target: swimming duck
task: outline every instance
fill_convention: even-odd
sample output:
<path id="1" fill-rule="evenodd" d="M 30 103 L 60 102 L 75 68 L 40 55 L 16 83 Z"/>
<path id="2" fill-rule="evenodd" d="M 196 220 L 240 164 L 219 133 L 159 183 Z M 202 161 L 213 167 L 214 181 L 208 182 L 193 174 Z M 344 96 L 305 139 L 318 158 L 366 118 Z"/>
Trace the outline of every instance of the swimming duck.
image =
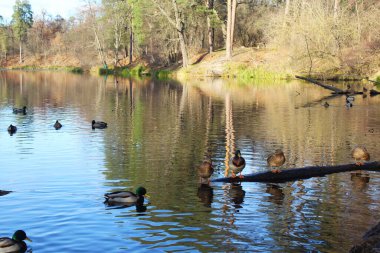
<path id="1" fill-rule="evenodd" d="M 245 167 L 246 163 L 245 164 L 245 160 L 241 155 L 241 154 L 240 150 L 236 150 L 235 155 L 234 157 L 230 159 L 229 163 L 230 171 L 231 169 L 232 178 L 236 178 L 236 174 L 240 173 L 239 177 L 242 178 L 244 177 L 241 173 Z"/>
<path id="2" fill-rule="evenodd" d="M 275 152 L 275 153 L 269 155 L 267 159 L 267 162 L 268 166 L 273 167 L 278 167 L 282 166 L 285 162 L 286 160 L 283 152 L 281 149 L 277 149 Z M 282 171 L 279 169 L 272 169 L 272 172 L 275 173 L 279 173 Z"/>
<path id="3" fill-rule="evenodd" d="M 107 128 L 107 123 L 101 121 L 97 121 L 93 120 L 92 123 L 92 128 L 95 129 L 95 128 L 102 129 Z"/>
<path id="4" fill-rule="evenodd" d="M 10 134 L 14 134 L 17 130 L 17 127 L 12 125 L 12 124 L 7 128 L 9 129 L 7 129 Z"/>
<path id="5" fill-rule="evenodd" d="M 27 247 L 26 242 L 25 244 L 24 240 L 32 241 L 26 236 L 26 233 L 22 230 L 18 230 L 13 234 L 12 239 L 7 237 L 0 238 L 0 252 L 3 253 L 23 253 L 26 251 Z"/>
<path id="6" fill-rule="evenodd" d="M 327 101 L 322 105 L 326 108 L 329 107 L 329 103 Z"/>
<path id="7" fill-rule="evenodd" d="M 367 93 L 368 91 L 369 90 L 365 87 L 363 87 L 363 93 Z"/>
<path id="8" fill-rule="evenodd" d="M 356 165 L 360 166 L 364 164 L 363 162 L 360 162 L 361 160 L 368 161 L 370 160 L 370 155 L 366 148 L 363 146 L 357 146 L 352 150 L 351 154 L 354 159 L 355 159 L 356 163 Z"/>
<path id="9" fill-rule="evenodd" d="M 26 111 L 27 107 L 25 106 L 22 108 L 13 108 L 13 113 L 17 114 L 20 113 L 26 114 Z"/>
<path id="10" fill-rule="evenodd" d="M 355 97 L 353 96 L 349 96 L 347 93 L 346 95 L 346 103 L 352 103 L 355 99 Z"/>
<path id="11" fill-rule="evenodd" d="M 214 171 L 213 164 L 212 166 L 212 161 L 210 157 L 206 157 L 202 163 L 198 168 L 198 173 L 200 177 L 200 183 L 203 184 L 207 184 L 210 182 L 210 178 Z"/>
<path id="12" fill-rule="evenodd" d="M 54 125 L 54 128 L 57 130 L 61 128 L 62 126 L 62 125 L 57 119 Z"/>
<path id="13" fill-rule="evenodd" d="M 118 191 L 110 193 L 106 193 L 104 196 L 106 200 L 105 201 L 108 205 L 122 204 L 126 205 L 141 204 L 144 202 L 144 196 L 146 196 L 147 190 L 143 187 L 139 187 L 136 189 L 136 193 L 134 193 L 130 191 Z"/>

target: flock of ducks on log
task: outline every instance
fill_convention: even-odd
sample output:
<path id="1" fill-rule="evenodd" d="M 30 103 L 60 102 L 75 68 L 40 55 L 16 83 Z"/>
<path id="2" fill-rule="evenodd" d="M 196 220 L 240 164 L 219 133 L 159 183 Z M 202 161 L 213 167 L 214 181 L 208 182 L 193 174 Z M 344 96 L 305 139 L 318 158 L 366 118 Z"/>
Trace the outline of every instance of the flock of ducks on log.
<path id="1" fill-rule="evenodd" d="M 355 102 L 355 97 L 353 95 L 355 92 L 350 85 L 347 85 L 346 94 L 345 93 L 346 98 L 345 105 L 347 108 L 351 108 L 353 105 L 354 100 Z M 363 88 L 362 93 L 364 98 L 365 96 L 366 98 L 368 91 L 368 89 L 364 87 Z M 326 100 L 322 105 L 326 108 L 328 108 L 330 105 Z"/>
<path id="2" fill-rule="evenodd" d="M 130 191 L 118 191 L 104 194 L 105 203 L 111 206 L 114 205 L 119 205 L 130 206 L 135 205 L 137 211 L 145 211 L 146 207 L 143 205 L 145 197 L 148 197 L 147 190 L 143 187 L 138 187 L 135 193 Z M 6 237 L 0 238 L 0 252 L 26 252 L 27 246 L 24 240 L 31 241 L 23 230 L 17 230 L 11 238 Z M 243 178 L 242 172 L 246 165 L 245 159 L 242 156 L 240 150 L 236 150 L 234 157 L 230 159 L 229 164 L 231 175 L 234 179 L 239 173 L 239 178 Z M 269 155 L 267 159 L 267 164 L 271 169 L 271 173 L 278 173 L 282 172 L 279 168 L 286 162 L 285 156 L 282 150 L 278 149 L 274 153 Z M 201 184 L 209 184 L 211 176 L 214 172 L 214 168 L 210 157 L 206 157 L 202 163 L 198 168 L 198 172 Z M 355 160 L 358 166 L 363 165 L 363 161 L 369 161 L 370 157 L 369 153 L 364 146 L 357 146 L 352 151 L 352 156 Z M 103 129 L 107 127 L 107 123 L 93 120 L 91 125 L 94 130 L 96 128 Z M 18 113 L 26 114 L 27 107 L 21 108 L 13 108 L 13 112 L 17 114 Z M 8 131 L 11 135 L 17 131 L 17 127 L 11 124 L 8 128 Z M 63 126 L 57 119 L 53 127 L 58 130 Z"/>
<path id="3" fill-rule="evenodd" d="M 245 177 L 241 174 L 246 165 L 245 159 L 242 156 L 240 150 L 235 151 L 235 156 L 230 159 L 229 164 L 232 178 L 235 178 L 238 173 L 240 179 Z M 269 155 L 267 158 L 267 164 L 271 169 L 271 173 L 281 173 L 280 167 L 285 163 L 286 159 L 284 153 L 281 149 L 277 149 L 274 153 Z M 202 163 L 198 168 L 198 174 L 200 178 L 200 184 L 210 184 L 210 179 L 214 171 L 214 168 L 210 157 L 206 157 Z M 364 165 L 363 161 L 370 161 L 370 154 L 364 146 L 355 146 L 351 152 L 351 156 L 355 161 L 355 165 L 359 166 Z"/>

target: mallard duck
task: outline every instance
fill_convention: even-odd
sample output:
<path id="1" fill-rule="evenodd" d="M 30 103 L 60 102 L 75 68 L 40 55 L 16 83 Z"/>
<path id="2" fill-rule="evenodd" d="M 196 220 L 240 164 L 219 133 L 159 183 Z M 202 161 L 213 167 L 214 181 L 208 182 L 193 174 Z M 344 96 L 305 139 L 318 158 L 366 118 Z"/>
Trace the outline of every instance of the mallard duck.
<path id="1" fill-rule="evenodd" d="M 346 103 L 352 103 L 355 99 L 355 97 L 353 96 L 349 96 L 351 95 L 346 94 Z"/>
<path id="2" fill-rule="evenodd" d="M 13 113 L 17 114 L 20 113 L 26 114 L 27 107 L 25 106 L 22 108 L 13 108 Z"/>
<path id="3" fill-rule="evenodd" d="M 235 155 L 234 157 L 230 159 L 229 163 L 230 171 L 231 169 L 232 178 L 236 178 L 236 174 L 240 173 L 239 177 L 242 178 L 244 177 L 241 173 L 245 167 L 246 163 L 245 164 L 245 160 L 241 155 L 241 154 L 240 150 L 236 150 Z"/>
<path id="4" fill-rule="evenodd" d="M 354 159 L 355 159 L 356 163 L 356 165 L 360 166 L 364 164 L 363 162 L 360 162 L 361 160 L 368 161 L 370 160 L 370 155 L 366 148 L 363 146 L 357 146 L 352 150 L 351 154 Z"/>
<path id="5" fill-rule="evenodd" d="M 95 128 L 102 129 L 107 128 L 107 123 L 101 121 L 97 121 L 93 120 L 92 123 L 92 128 L 95 129 Z"/>
<path id="6" fill-rule="evenodd" d="M 13 134 L 17 131 L 17 127 L 12 125 L 12 124 L 8 127 L 7 131 L 11 134 Z"/>
<path id="7" fill-rule="evenodd" d="M 54 128 L 57 130 L 61 128 L 62 126 L 62 125 L 57 119 L 54 125 Z"/>
<path id="8" fill-rule="evenodd" d="M 110 193 L 106 193 L 104 196 L 106 200 L 104 201 L 107 203 L 111 205 L 120 204 L 129 205 L 138 204 L 142 204 L 144 201 L 144 197 L 146 196 L 147 190 L 143 187 L 139 187 L 136 189 L 136 193 L 134 193 L 130 191 L 118 191 Z"/>
<path id="9" fill-rule="evenodd" d="M 354 105 L 350 102 L 346 102 L 345 106 L 348 108 L 350 108 Z"/>
<path id="10" fill-rule="evenodd" d="M 207 184 L 210 182 L 210 178 L 214 171 L 211 158 L 207 157 L 206 157 L 202 163 L 198 168 L 198 173 L 200 177 L 200 183 L 203 184 Z"/>
<path id="11" fill-rule="evenodd" d="M 322 105 L 326 108 L 330 106 L 328 102 L 326 101 L 326 102 Z"/>
<path id="12" fill-rule="evenodd" d="M 363 87 L 363 93 L 367 93 L 368 91 L 369 90 L 365 87 Z"/>
<path id="13" fill-rule="evenodd" d="M 285 162 L 286 160 L 283 152 L 281 149 L 277 149 L 275 152 L 275 153 L 269 155 L 267 159 L 267 162 L 268 166 L 273 167 L 278 167 L 282 166 Z M 272 172 L 275 173 L 279 173 L 282 171 L 279 169 L 272 169 Z"/>
<path id="14" fill-rule="evenodd" d="M 26 242 L 25 244 L 24 240 L 32 241 L 26 236 L 26 233 L 22 230 L 18 230 L 13 234 L 12 239 L 7 237 L 0 238 L 0 252 L 3 253 L 22 253 L 26 251 L 27 247 Z"/>

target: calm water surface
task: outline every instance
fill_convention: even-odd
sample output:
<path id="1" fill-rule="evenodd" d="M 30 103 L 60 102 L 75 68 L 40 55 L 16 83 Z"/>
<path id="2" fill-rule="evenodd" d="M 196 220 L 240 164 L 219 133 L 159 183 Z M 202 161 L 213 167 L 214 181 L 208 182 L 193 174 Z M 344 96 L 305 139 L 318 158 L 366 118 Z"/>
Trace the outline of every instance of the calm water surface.
<path id="1" fill-rule="evenodd" d="M 330 108 L 321 107 L 322 99 L 330 93 L 309 84 L 298 82 L 243 85 L 225 83 L 219 80 L 185 83 L 119 80 L 117 85 L 112 78 L 108 79 L 62 73 L 0 72 L 0 189 L 14 191 L 0 198 L 0 236 L 10 236 L 16 229 L 24 229 L 34 242 L 28 244 L 33 252 L 210 252 L 346 252 L 359 241 L 364 232 L 380 220 L 380 175 L 370 172 L 365 178 L 351 177 L 351 173 L 342 173 L 272 186 L 260 183 L 242 183 L 239 187 L 215 182 L 209 187 L 199 187 L 196 169 L 206 154 L 211 154 L 216 167 L 215 177 L 224 177 L 226 164 L 234 150 L 240 149 L 247 162 L 244 174 L 266 170 L 266 156 L 278 148 L 282 148 L 287 156 L 286 168 L 314 165 L 323 165 L 351 163 L 350 151 L 356 144 L 365 144 L 373 160 L 380 160 L 380 152 L 377 147 L 380 137 L 380 97 L 357 97 L 352 108 L 346 109 L 344 97 L 328 98 Z M 103 202 L 103 193 L 123 189 L 132 190 L 141 185 L 145 186 L 151 198 L 145 201 L 146 212 L 137 212 L 135 207 L 124 208 L 108 207 Z M 92 130 L 90 122 L 94 119 L 107 121 L 110 126 L 104 130 Z M 19 107 L 28 106 L 28 115 L 12 114 L 12 107 Z M 19 127 L 17 132 L 11 137 L 6 130 L 11 123 Z M 58 132 L 52 127 L 57 118 L 64 126 Z"/>

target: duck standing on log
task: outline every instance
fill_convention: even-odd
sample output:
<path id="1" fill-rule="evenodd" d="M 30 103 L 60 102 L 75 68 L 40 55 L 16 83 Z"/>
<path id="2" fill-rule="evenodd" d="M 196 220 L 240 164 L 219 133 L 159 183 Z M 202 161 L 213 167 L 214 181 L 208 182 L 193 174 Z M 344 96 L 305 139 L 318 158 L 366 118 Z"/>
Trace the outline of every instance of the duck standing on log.
<path id="1" fill-rule="evenodd" d="M 275 153 L 269 155 L 267 159 L 267 162 L 268 166 L 273 167 L 278 167 L 282 166 L 285 162 L 286 160 L 283 152 L 281 149 L 277 149 L 275 152 Z M 272 173 L 280 173 L 281 171 L 280 169 L 276 168 L 277 169 L 272 169 Z"/>
<path id="2" fill-rule="evenodd" d="M 212 161 L 210 157 L 206 157 L 202 163 L 198 168 L 198 174 L 200 177 L 200 183 L 203 184 L 209 184 L 211 175 L 213 174 L 214 170 L 212 163 Z"/>
<path id="3" fill-rule="evenodd" d="M 241 173 L 245 167 L 246 163 L 244 158 L 241 155 L 241 154 L 240 150 L 236 150 L 235 155 L 229 162 L 229 167 L 231 171 L 232 177 L 233 178 L 237 177 L 236 176 L 236 174 L 240 173 L 239 178 L 244 178 L 244 177 Z"/>
<path id="4" fill-rule="evenodd" d="M 359 166 L 364 165 L 364 163 L 360 161 L 369 161 L 370 159 L 370 155 L 366 148 L 363 146 L 357 146 L 352 150 L 351 154 L 353 158 L 354 158 L 356 162 L 355 164 Z"/>

